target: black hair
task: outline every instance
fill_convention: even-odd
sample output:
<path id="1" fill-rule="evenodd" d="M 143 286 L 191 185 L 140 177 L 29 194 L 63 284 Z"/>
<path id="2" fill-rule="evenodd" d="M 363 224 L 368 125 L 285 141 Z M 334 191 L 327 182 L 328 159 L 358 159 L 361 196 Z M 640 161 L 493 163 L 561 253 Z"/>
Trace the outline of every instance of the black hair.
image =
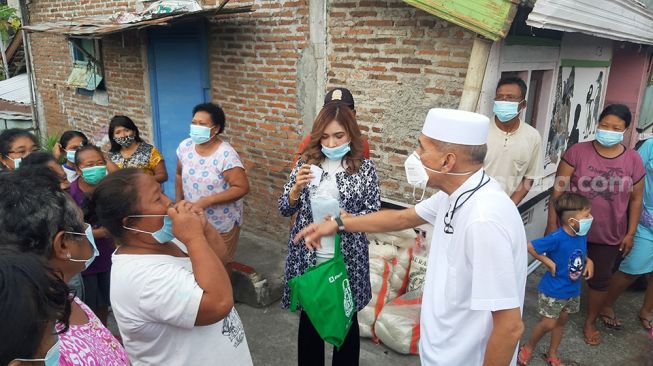
<path id="1" fill-rule="evenodd" d="M 84 146 L 88 144 L 88 139 L 85 134 L 79 131 L 73 130 L 68 130 L 63 133 L 60 138 L 59 142 L 62 148 L 65 150 L 67 146 L 71 139 L 78 137 L 82 139 L 82 146 Z"/>
<path id="2" fill-rule="evenodd" d="M 36 151 L 21 160 L 20 169 L 22 169 L 27 166 L 38 165 L 46 165 L 51 162 L 58 164 L 57 160 L 51 153 L 43 151 Z"/>
<path id="3" fill-rule="evenodd" d="M 218 134 L 221 134 L 224 130 L 226 124 L 224 111 L 222 109 L 219 105 L 212 103 L 204 103 L 195 106 L 192 111 L 193 116 L 198 112 L 202 111 L 208 113 L 211 117 L 211 119 L 214 125 L 219 127 Z"/>
<path id="4" fill-rule="evenodd" d="M 77 167 L 80 163 L 79 158 L 80 154 L 86 151 L 92 150 L 97 152 L 106 160 L 104 156 L 104 154 L 100 148 L 94 145 L 85 145 L 76 151 L 75 156 L 75 160 L 74 162 Z"/>
<path id="5" fill-rule="evenodd" d="M 90 195 L 85 193 L 82 201 L 79 205 L 80 209 L 81 208 L 86 222 L 93 224 L 97 223 L 97 216 L 95 213 L 95 208 L 91 200 Z M 77 150 L 75 156 L 75 164 L 78 168 L 80 165 L 80 156 L 83 152 L 90 151 L 96 151 L 102 158 L 106 160 L 102 151 L 100 148 L 94 145 L 86 145 Z"/>
<path id="6" fill-rule="evenodd" d="M 138 197 L 135 185 L 137 178 L 144 174 L 141 169 L 135 168 L 125 168 L 112 173 L 107 176 L 96 186 L 91 198 L 93 205 L 93 209 L 100 225 L 108 230 L 110 234 L 116 238 L 121 238 L 124 234 L 123 219 L 131 215 L 137 214 L 137 207 Z"/>
<path id="7" fill-rule="evenodd" d="M 612 115 L 624 120 L 626 129 L 631 125 L 632 115 L 628 107 L 622 104 L 612 104 L 605 107 L 601 113 L 599 117 L 598 122 L 599 122 L 608 115 Z"/>
<path id="8" fill-rule="evenodd" d="M 22 253 L 10 245 L 0 244 L 0 318 L 3 322 L 0 332 L 0 365 L 6 365 L 16 358 L 22 358 L 31 359 L 37 357 L 36 353 L 46 332 L 55 332 L 47 327 L 51 323 L 57 321 L 64 325 L 64 330 L 58 333 L 63 333 L 68 330 L 70 313 L 69 289 L 61 277 L 48 266 L 43 258 L 32 254 Z"/>
<path id="9" fill-rule="evenodd" d="M 138 128 L 133 121 L 133 120 L 126 116 L 120 115 L 115 115 L 111 120 L 109 126 L 108 136 L 111 143 L 110 152 L 115 153 L 119 153 L 122 147 L 118 143 L 114 141 L 114 132 L 117 127 L 123 127 L 130 130 L 134 131 L 135 142 L 142 142 Z"/>
<path id="10" fill-rule="evenodd" d="M 556 213 L 558 217 L 562 219 L 565 212 L 570 212 L 579 211 L 585 209 L 591 208 L 591 203 L 589 199 L 579 194 L 575 193 L 565 192 L 555 200 L 553 206 Z"/>
<path id="11" fill-rule="evenodd" d="M 526 99 L 527 93 L 527 88 L 526 84 L 521 78 L 514 76 L 508 76 L 500 79 L 497 85 L 495 90 L 497 90 L 500 86 L 505 85 L 515 84 L 518 85 L 521 91 L 522 95 L 522 99 Z"/>
<path id="12" fill-rule="evenodd" d="M 11 144 L 18 138 L 22 137 L 26 137 L 31 138 L 35 145 L 39 145 L 38 141 L 35 135 L 28 131 L 28 130 L 16 128 L 12 128 L 4 130 L 0 135 L 0 155 L 7 156 L 11 149 Z"/>
<path id="13" fill-rule="evenodd" d="M 60 177 L 48 167 L 43 165 L 34 165 L 19 169 L 12 173 L 0 174 L 0 238 L 15 245 L 25 252 L 31 252 L 49 258 L 52 254 L 52 242 L 57 233 L 61 231 L 84 232 L 84 225 L 79 215 L 79 211 L 71 197 L 60 188 Z M 76 235 L 71 235 L 71 239 L 81 239 Z"/>

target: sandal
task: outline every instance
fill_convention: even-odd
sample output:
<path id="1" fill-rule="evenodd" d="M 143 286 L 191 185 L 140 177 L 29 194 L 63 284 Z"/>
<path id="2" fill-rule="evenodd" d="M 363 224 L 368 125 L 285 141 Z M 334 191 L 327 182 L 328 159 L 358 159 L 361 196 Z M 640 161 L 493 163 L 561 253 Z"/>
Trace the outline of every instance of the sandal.
<path id="1" fill-rule="evenodd" d="M 532 357 L 532 353 L 526 350 L 524 346 L 523 346 L 519 348 L 517 363 L 520 366 L 527 366 L 530 361 Z"/>
<path id="2" fill-rule="evenodd" d="M 601 336 L 600 332 L 597 330 L 593 332 L 588 336 L 588 332 L 584 331 L 583 330 L 584 340 L 587 345 L 593 346 L 597 346 L 601 344 L 602 343 Z"/>
<path id="3" fill-rule="evenodd" d="M 615 330 L 621 330 L 622 326 L 616 316 L 616 315 L 611 316 L 603 314 L 599 314 L 600 317 L 605 327 Z"/>
<path id="4" fill-rule="evenodd" d="M 653 320 L 648 319 L 644 317 L 638 316 L 638 318 L 643 328 L 648 331 L 652 331 L 653 329 Z M 647 324 L 648 326 L 644 325 Z"/>
<path id="5" fill-rule="evenodd" d="M 543 357 L 545 361 L 546 363 L 547 361 L 547 365 L 552 366 L 564 366 L 564 365 L 560 359 L 556 357 L 547 357 L 547 355 L 543 353 Z"/>

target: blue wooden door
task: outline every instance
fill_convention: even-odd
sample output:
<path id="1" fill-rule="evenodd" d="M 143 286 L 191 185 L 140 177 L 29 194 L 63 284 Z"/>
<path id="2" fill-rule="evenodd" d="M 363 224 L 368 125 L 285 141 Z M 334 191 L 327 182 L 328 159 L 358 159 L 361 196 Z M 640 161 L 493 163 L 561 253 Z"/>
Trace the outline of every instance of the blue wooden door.
<path id="1" fill-rule="evenodd" d="M 208 76 L 206 37 L 205 28 L 201 25 L 192 25 L 161 29 L 156 29 L 148 32 L 149 40 L 148 56 L 152 107 L 153 127 L 156 146 L 160 149 L 164 157 L 169 179 L 164 185 L 164 190 L 167 195 L 174 199 L 174 185 L 177 160 L 176 153 L 177 147 L 181 141 L 188 137 L 190 124 L 192 117 L 192 108 L 196 105 L 210 100 L 210 92 Z"/>

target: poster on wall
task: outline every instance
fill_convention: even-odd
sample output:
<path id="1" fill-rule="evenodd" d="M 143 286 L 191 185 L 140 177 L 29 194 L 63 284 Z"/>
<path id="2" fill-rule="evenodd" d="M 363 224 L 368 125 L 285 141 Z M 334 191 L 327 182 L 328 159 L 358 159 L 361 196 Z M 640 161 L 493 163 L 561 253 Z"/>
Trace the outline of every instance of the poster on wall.
<path id="1" fill-rule="evenodd" d="M 546 145 L 544 164 L 545 176 L 554 173 L 561 158 L 566 150 L 575 143 L 587 141 L 593 139 L 596 131 L 598 117 L 602 110 L 604 99 L 607 68 L 603 67 L 571 67 L 560 67 L 556 84 L 556 89 L 551 120 Z"/>

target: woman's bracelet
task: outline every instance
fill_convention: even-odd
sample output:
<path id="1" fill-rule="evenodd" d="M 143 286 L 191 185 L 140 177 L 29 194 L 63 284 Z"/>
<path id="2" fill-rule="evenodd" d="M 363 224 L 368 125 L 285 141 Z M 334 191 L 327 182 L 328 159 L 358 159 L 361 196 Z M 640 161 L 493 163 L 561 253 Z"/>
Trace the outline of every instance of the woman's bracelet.
<path id="1" fill-rule="evenodd" d="M 289 192 L 289 196 L 290 200 L 297 201 L 298 201 L 301 196 L 301 192 L 298 196 L 299 197 L 293 197 L 292 194 L 292 188 Z"/>

